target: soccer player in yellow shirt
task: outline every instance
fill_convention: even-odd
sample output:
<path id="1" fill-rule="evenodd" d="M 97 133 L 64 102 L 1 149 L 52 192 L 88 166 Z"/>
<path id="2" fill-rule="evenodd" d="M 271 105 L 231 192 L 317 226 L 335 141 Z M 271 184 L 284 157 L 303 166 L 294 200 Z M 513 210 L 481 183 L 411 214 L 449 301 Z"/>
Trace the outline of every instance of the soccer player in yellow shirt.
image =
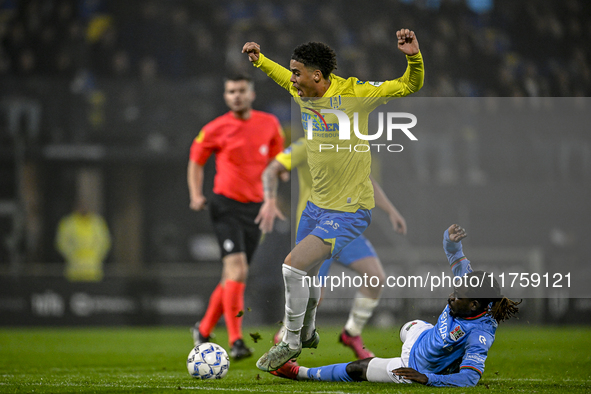
<path id="1" fill-rule="evenodd" d="M 372 278 L 377 278 L 377 282 L 367 283 L 357 291 L 346 323 L 339 337 L 339 341 L 344 345 L 352 349 L 358 359 L 364 359 L 375 355 L 366 348 L 361 337 L 363 329 L 373 313 L 379 302 L 385 279 L 385 275 L 382 264 L 370 241 L 362 234 L 346 246 L 337 258 L 330 258 L 323 262 L 318 275 L 322 278 L 328 276 L 331 265 L 335 262 L 355 271 L 358 275 Z M 282 152 L 267 166 L 262 176 L 264 188 L 264 202 L 255 221 L 263 233 L 272 232 L 275 218 L 285 219 L 279 210 L 276 201 L 278 186 L 278 179 L 286 180 L 293 168 L 297 168 L 299 191 L 296 220 L 297 224 L 311 194 L 312 181 L 307 163 L 306 145 L 305 138 L 303 137 L 294 142 Z M 374 188 L 375 204 L 387 214 L 395 231 L 402 234 L 406 234 L 406 221 L 388 198 L 379 185 L 372 179 L 372 184 Z M 274 337 L 277 344 L 284 335 L 285 326 Z"/>
<path id="2" fill-rule="evenodd" d="M 322 262 L 330 257 L 337 257 L 344 247 L 364 232 L 371 220 L 371 209 L 375 206 L 373 187 L 370 179 L 371 157 L 368 141 L 357 135 L 368 135 L 367 122 L 370 111 L 382 104 L 381 97 L 402 97 L 418 91 L 423 86 L 424 68 L 417 38 L 412 30 L 402 29 L 396 32 L 398 47 L 407 57 L 408 67 L 402 77 L 381 83 L 365 83 L 353 77 L 346 79 L 333 75 L 336 64 L 336 56 L 333 50 L 323 43 L 310 42 L 296 47 L 292 56 L 289 70 L 270 60 L 261 53 L 259 45 L 253 42 L 245 43 L 242 52 L 248 54 L 249 60 L 292 94 L 300 106 L 304 130 L 308 130 L 307 148 L 308 162 L 313 182 L 311 196 L 299 222 L 295 247 L 286 258 L 282 267 L 285 286 L 285 299 L 286 331 L 282 341 L 274 346 L 257 361 L 257 367 L 264 371 L 274 371 L 291 359 L 297 358 L 303 348 L 317 348 L 319 337 L 315 329 L 315 315 L 321 288 L 307 285 L 306 276 L 316 276 Z M 348 139 L 341 139 L 338 126 L 341 120 L 334 110 L 347 98 L 361 98 L 349 102 L 338 109 L 352 119 L 357 113 L 359 133 L 350 134 Z M 352 152 L 350 147 L 366 145 L 368 149 Z M 337 149 L 322 153 L 322 148 L 331 145 Z"/>

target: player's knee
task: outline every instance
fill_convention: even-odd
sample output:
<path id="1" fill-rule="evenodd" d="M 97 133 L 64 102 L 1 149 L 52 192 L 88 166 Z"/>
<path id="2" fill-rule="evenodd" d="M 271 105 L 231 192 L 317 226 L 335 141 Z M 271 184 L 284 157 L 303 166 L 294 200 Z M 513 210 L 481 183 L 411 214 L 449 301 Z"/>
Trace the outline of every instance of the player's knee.
<path id="1" fill-rule="evenodd" d="M 310 298 L 308 302 L 307 309 L 317 308 L 315 307 L 317 307 L 319 303 L 319 299 L 317 298 Z"/>
<path id="2" fill-rule="evenodd" d="M 240 282 L 245 282 L 248 275 L 248 265 L 245 260 L 239 258 L 233 255 L 229 255 L 224 258 L 224 262 L 223 275 L 224 278 Z"/>
<path id="3" fill-rule="evenodd" d="M 358 360 L 347 364 L 346 369 L 347 374 L 355 381 L 367 381 L 367 368 L 369 363 L 372 358 L 365 358 L 367 359 Z"/>
<path id="4" fill-rule="evenodd" d="M 375 274 L 376 279 L 377 277 L 378 285 L 374 287 L 377 287 L 381 289 L 385 283 L 386 279 L 384 272 L 379 272 Z"/>
<path id="5" fill-rule="evenodd" d="M 379 298 L 385 285 L 386 278 L 383 272 L 382 272 L 375 274 L 375 278 L 377 278 L 377 281 L 373 280 L 371 281 L 369 289 L 368 289 L 371 293 L 372 298 Z"/>

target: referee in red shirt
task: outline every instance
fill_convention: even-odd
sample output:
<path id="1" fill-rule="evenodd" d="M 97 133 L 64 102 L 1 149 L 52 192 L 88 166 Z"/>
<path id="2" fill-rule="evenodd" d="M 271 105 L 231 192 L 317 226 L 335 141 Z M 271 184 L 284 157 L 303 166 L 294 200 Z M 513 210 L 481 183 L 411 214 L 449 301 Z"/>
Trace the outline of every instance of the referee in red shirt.
<path id="1" fill-rule="evenodd" d="M 210 335 L 223 313 L 229 336 L 230 355 L 234 360 L 252 356 L 252 350 L 245 345 L 242 335 L 242 317 L 237 317 L 244 308 L 244 293 L 249 264 L 260 239 L 260 231 L 255 220 L 264 199 L 261 176 L 268 163 L 283 149 L 283 133 L 278 119 L 273 115 L 251 109 L 255 96 L 253 82 L 247 76 L 236 76 L 225 81 L 224 99 L 230 111 L 204 126 L 192 144 L 188 166 L 188 184 L 190 195 L 190 208 L 196 211 L 204 210 L 206 202 L 203 192 L 203 167 L 211 154 L 215 152 L 216 172 L 214 180 L 213 197 L 209 204 L 209 210 L 215 233 L 221 249 L 223 268 L 221 280 L 211 295 L 205 316 L 192 329 L 195 345 L 209 341 Z"/>

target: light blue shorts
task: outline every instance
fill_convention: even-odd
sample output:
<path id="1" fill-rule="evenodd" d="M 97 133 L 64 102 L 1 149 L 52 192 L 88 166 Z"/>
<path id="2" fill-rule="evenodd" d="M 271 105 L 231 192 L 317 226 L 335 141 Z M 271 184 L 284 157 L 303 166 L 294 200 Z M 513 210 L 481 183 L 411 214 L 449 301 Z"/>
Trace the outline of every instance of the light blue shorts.
<path id="1" fill-rule="evenodd" d="M 331 264 L 334 262 L 338 263 L 344 266 L 348 266 L 358 260 L 369 257 L 378 257 L 370 241 L 362 235 L 354 240 L 343 249 L 338 257 L 325 260 L 320 269 L 319 273 L 319 277 L 328 276 Z"/>

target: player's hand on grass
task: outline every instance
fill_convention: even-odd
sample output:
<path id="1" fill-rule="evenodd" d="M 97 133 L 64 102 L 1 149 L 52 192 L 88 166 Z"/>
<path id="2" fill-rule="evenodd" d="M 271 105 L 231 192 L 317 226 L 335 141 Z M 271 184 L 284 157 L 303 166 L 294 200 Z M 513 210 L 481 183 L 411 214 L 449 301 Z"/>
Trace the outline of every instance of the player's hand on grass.
<path id="1" fill-rule="evenodd" d="M 266 200 L 261 207 L 259 213 L 255 219 L 255 223 L 259 225 L 259 228 L 264 234 L 272 232 L 274 224 L 275 218 L 278 218 L 285 221 L 285 217 L 279 209 L 276 204 L 275 199 Z"/>
<path id="2" fill-rule="evenodd" d="M 201 195 L 200 196 L 196 196 L 191 198 L 190 204 L 190 208 L 193 210 L 198 211 L 205 209 L 207 202 L 207 200 L 205 196 Z"/>
<path id="3" fill-rule="evenodd" d="M 467 233 L 466 233 L 465 229 L 456 224 L 452 224 L 448 229 L 449 236 L 450 240 L 454 242 L 458 242 L 467 237 Z"/>
<path id="4" fill-rule="evenodd" d="M 398 49 L 406 55 L 411 56 L 415 55 L 419 53 L 419 44 L 416 36 L 413 30 L 406 29 L 401 29 L 396 32 L 396 36 L 398 41 Z"/>
<path id="5" fill-rule="evenodd" d="M 260 45 L 254 42 L 248 42 L 243 46 L 242 53 L 247 53 L 250 61 L 252 62 L 256 62 L 259 58 L 260 50 Z"/>
<path id="6" fill-rule="evenodd" d="M 415 382 L 423 384 L 427 384 L 428 380 L 427 376 L 419 372 L 412 368 L 398 368 L 392 371 L 396 375 L 402 378 Z"/>

